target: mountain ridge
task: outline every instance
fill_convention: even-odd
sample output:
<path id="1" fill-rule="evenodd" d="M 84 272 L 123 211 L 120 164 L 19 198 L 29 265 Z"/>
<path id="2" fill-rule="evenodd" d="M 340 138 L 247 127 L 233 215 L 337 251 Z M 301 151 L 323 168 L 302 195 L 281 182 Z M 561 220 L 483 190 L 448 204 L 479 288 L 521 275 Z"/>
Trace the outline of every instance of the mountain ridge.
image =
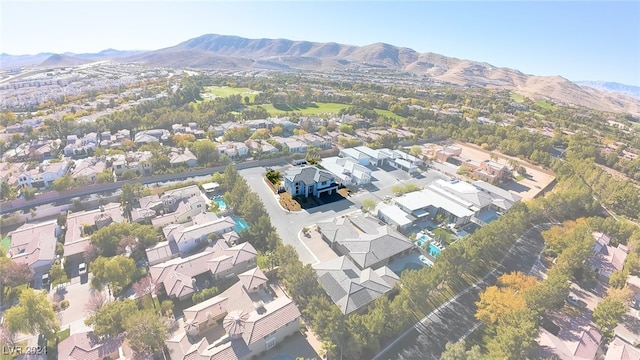
<path id="1" fill-rule="evenodd" d="M 69 63 L 88 60 L 95 61 L 108 59 L 121 62 L 140 62 L 152 66 L 201 69 L 247 70 L 312 71 L 322 72 L 343 71 L 372 71 L 406 72 L 442 83 L 465 87 L 476 87 L 511 90 L 534 100 L 548 100 L 560 103 L 580 105 L 600 110 L 616 112 L 627 112 L 640 116 L 640 99 L 594 85 L 574 83 L 560 76 L 539 76 L 527 74 L 515 69 L 495 66 L 488 63 L 456 58 L 430 52 L 421 53 L 409 48 L 380 42 L 362 46 L 340 44 L 335 42 L 317 42 L 282 39 L 252 39 L 229 35 L 205 34 L 182 42 L 173 46 L 151 51 L 125 51 L 106 49 L 98 53 L 77 54 L 69 53 L 62 54 L 77 60 L 67 59 Z M 27 57 L 4 54 L 0 54 L 0 66 L 5 67 L 7 59 L 25 63 Z M 49 57 L 56 54 L 45 53 L 36 55 L 39 60 L 36 64 L 42 63 Z"/>

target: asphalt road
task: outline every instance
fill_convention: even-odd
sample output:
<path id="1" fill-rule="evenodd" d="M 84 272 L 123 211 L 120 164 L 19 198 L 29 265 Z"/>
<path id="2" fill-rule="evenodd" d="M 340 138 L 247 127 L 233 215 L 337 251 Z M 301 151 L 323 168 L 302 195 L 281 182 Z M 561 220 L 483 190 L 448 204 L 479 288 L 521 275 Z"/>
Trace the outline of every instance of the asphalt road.
<path id="1" fill-rule="evenodd" d="M 480 323 L 474 318 L 476 307 L 475 302 L 479 301 L 479 293 L 485 288 L 494 284 L 499 276 L 505 273 L 516 271 L 528 273 L 538 258 L 544 247 L 544 242 L 540 233 L 549 227 L 545 225 L 529 229 L 511 249 L 497 268 L 486 276 L 483 280 L 460 293 L 453 299 L 439 307 L 403 334 L 393 343 L 376 356 L 373 360 L 392 360 L 439 359 L 447 342 L 455 342 L 469 334 Z"/>

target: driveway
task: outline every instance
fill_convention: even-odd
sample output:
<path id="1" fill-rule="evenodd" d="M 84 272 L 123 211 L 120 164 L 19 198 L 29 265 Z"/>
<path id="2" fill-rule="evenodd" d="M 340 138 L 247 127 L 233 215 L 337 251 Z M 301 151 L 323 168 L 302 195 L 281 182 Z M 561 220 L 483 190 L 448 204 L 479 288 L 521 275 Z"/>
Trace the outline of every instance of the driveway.
<path id="1" fill-rule="evenodd" d="M 83 321 L 86 316 L 86 312 L 85 307 L 90 297 L 91 290 L 90 288 L 90 284 L 86 276 L 80 277 L 78 276 L 71 279 L 71 282 L 65 286 L 61 287 L 59 291 L 55 288 L 51 290 L 50 295 L 53 299 L 57 292 L 61 298 L 69 301 L 69 308 L 58 313 L 58 317 L 60 321 L 61 329 L 64 329 L 71 326 L 71 334 L 78 332 L 84 331 Z"/>

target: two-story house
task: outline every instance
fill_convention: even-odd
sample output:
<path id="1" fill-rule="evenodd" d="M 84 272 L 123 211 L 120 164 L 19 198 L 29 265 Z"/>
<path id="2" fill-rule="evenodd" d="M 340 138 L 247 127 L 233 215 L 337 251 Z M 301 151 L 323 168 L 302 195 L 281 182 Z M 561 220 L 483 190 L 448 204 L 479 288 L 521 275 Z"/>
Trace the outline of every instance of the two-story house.
<path id="1" fill-rule="evenodd" d="M 290 196 L 302 196 L 307 197 L 311 195 L 316 197 L 320 197 L 324 193 L 332 194 L 338 190 L 338 185 L 335 176 L 331 173 L 314 166 L 306 166 L 302 167 L 299 167 L 286 171 L 284 176 L 285 182 L 284 189 L 292 195 Z"/>

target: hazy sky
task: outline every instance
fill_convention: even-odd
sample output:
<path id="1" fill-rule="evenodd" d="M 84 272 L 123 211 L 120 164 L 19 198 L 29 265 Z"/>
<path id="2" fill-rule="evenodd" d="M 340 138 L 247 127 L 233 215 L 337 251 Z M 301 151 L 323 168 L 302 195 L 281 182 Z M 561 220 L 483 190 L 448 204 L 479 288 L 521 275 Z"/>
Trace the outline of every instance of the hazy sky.
<path id="1" fill-rule="evenodd" d="M 239 1 L 233 2 L 205 1 L 183 3 L 171 1 L 67 1 L 13 2 L 2 0 L 0 4 L 0 52 L 12 54 L 31 54 L 41 52 L 95 52 L 108 48 L 123 50 L 137 49 L 150 50 L 171 46 L 200 35 L 211 33 L 257 38 L 281 38 L 363 45 L 380 42 L 409 47 L 421 52 L 433 52 L 454 57 L 487 62 L 494 65 L 515 68 L 529 74 L 542 75 L 560 75 L 572 80 L 606 80 L 640 86 L 640 1 L 612 2 L 577 1 L 569 2 L 545 1 L 528 2 L 514 1 L 483 1 L 461 2 L 414 1 L 404 2 L 380 1 L 327 2 L 300 1 Z"/>

